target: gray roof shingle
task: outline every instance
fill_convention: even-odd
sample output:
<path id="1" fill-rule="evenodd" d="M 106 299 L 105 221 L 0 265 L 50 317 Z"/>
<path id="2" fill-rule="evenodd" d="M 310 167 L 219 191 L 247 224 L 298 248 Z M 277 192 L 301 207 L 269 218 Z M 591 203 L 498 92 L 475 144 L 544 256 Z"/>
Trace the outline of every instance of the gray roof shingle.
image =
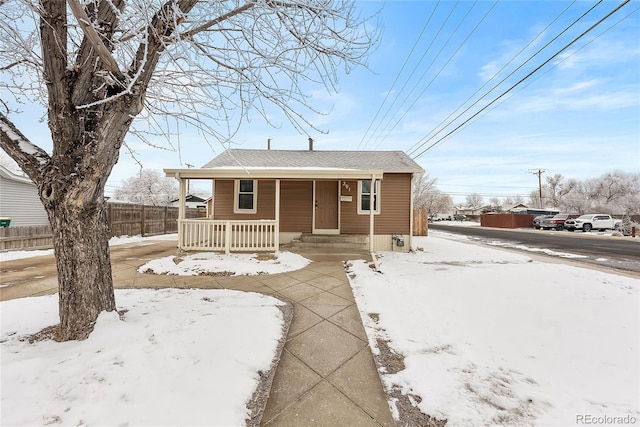
<path id="1" fill-rule="evenodd" d="M 399 172 L 423 172 L 422 168 L 404 152 L 400 151 L 335 151 L 279 150 L 241 149 L 228 149 L 203 166 L 201 168 L 235 167 L 254 168 L 327 168 L 361 170 L 375 170 Z"/>

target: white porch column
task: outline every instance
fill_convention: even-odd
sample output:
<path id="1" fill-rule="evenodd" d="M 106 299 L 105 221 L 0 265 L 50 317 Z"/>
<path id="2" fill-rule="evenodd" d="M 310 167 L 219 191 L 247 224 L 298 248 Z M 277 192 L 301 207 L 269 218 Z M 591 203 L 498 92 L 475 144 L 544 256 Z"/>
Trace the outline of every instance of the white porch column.
<path id="1" fill-rule="evenodd" d="M 279 246 L 280 212 L 280 186 L 281 182 L 280 179 L 276 179 L 275 198 L 275 218 L 276 222 L 275 229 L 275 253 L 279 252 Z"/>
<path id="2" fill-rule="evenodd" d="M 182 178 L 179 178 L 179 214 L 178 219 L 185 219 L 186 213 L 186 180 Z"/>
<path id="3" fill-rule="evenodd" d="M 216 179 L 212 180 L 211 197 L 211 209 L 209 213 L 208 211 L 208 217 L 211 219 L 215 219 L 215 180 Z"/>
<path id="4" fill-rule="evenodd" d="M 369 203 L 370 217 L 370 224 L 369 236 L 370 240 L 369 247 L 369 251 L 372 252 L 374 251 L 374 202 L 378 203 L 377 199 L 374 195 L 375 183 L 376 182 L 373 175 L 372 176 L 370 187 L 370 199 Z"/>

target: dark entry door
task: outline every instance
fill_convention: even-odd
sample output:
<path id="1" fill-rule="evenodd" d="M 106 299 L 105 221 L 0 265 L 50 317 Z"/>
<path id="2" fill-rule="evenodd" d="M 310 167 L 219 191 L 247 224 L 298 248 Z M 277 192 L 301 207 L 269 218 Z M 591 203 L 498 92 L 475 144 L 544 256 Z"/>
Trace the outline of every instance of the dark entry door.
<path id="1" fill-rule="evenodd" d="M 338 185 L 337 181 L 316 181 L 315 198 L 315 228 L 323 230 L 338 230 Z"/>

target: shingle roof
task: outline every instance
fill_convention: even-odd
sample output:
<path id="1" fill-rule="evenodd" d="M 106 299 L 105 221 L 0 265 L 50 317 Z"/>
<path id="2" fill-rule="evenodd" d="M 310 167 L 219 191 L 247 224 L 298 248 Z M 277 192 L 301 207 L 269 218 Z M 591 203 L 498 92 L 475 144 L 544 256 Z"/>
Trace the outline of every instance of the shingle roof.
<path id="1" fill-rule="evenodd" d="M 404 152 L 400 151 L 335 151 L 281 150 L 235 149 L 228 149 L 206 164 L 202 168 L 236 167 L 253 168 L 327 168 L 361 170 L 377 170 L 399 172 L 423 172 L 422 168 Z"/>

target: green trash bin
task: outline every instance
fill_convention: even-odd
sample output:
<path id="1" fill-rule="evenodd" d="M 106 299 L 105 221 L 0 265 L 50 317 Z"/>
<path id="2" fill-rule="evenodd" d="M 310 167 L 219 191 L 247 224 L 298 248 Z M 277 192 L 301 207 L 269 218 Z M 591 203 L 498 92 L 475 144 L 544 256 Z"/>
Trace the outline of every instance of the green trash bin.
<path id="1" fill-rule="evenodd" d="M 11 218 L 5 217 L 0 217 L 0 227 L 1 227 L 5 228 L 10 226 L 11 220 Z"/>

